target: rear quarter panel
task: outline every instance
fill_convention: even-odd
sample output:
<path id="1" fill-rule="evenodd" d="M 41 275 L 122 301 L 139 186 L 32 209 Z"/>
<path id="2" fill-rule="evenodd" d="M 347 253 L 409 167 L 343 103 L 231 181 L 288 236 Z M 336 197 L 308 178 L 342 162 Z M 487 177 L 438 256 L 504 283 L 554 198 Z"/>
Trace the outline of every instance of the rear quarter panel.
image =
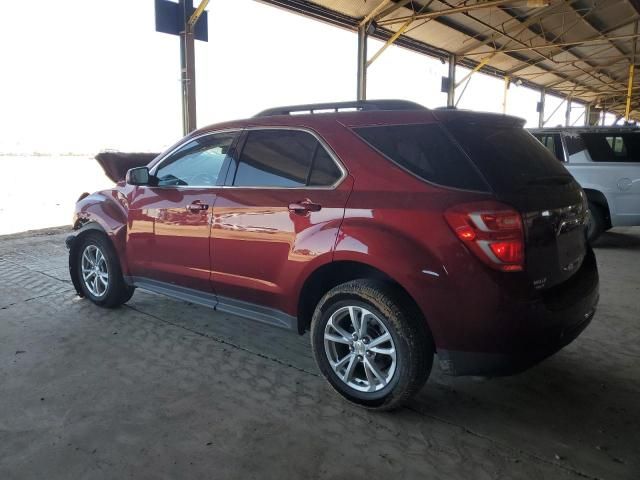
<path id="1" fill-rule="evenodd" d="M 334 261 L 358 261 L 377 268 L 398 282 L 414 299 L 423 313 L 438 348 L 462 349 L 478 347 L 474 336 L 479 325 L 473 326 L 475 315 L 490 315 L 499 305 L 505 289 L 491 272 L 487 271 L 455 236 L 444 219 L 443 212 L 452 205 L 490 198 L 488 194 L 463 191 L 431 185 L 409 174 L 373 150 L 350 131 L 344 130 L 342 136 L 331 141 L 338 154 L 350 159 L 348 167 L 355 180 L 353 191 L 348 201 L 334 254 Z"/>

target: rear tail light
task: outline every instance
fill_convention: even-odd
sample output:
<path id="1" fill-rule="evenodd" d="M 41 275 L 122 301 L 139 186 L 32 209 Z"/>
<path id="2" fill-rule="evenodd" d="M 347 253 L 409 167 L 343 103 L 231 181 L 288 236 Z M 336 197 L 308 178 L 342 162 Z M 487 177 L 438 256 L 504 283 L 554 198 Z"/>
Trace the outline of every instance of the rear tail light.
<path id="1" fill-rule="evenodd" d="M 510 272 L 524 270 L 524 233 L 521 215 L 511 207 L 491 201 L 459 205 L 448 209 L 445 213 L 445 219 L 458 237 L 482 262 L 495 269 Z"/>

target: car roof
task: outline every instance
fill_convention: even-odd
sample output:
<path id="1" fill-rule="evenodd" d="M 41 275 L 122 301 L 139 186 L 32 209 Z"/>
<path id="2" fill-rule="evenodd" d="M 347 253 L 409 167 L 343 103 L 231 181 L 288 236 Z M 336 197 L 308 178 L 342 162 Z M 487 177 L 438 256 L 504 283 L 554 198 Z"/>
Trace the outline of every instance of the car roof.
<path id="1" fill-rule="evenodd" d="M 530 128 L 527 130 L 537 133 L 559 133 L 563 132 L 570 133 L 640 133 L 640 128 L 633 125 L 628 126 L 591 126 L 569 127 L 560 126 L 556 127 Z"/>
<path id="2" fill-rule="evenodd" d="M 442 122 L 463 121 L 493 125 L 503 125 L 524 126 L 524 120 L 514 116 L 449 108 L 440 108 L 432 110 L 411 101 L 383 99 L 385 100 L 374 100 L 296 105 L 272 108 L 265 110 L 250 118 L 210 125 L 197 130 L 194 134 L 201 134 L 211 131 L 257 127 L 279 126 L 283 127 L 319 129 L 331 123 L 338 123 L 348 127 L 371 125 L 389 125 Z"/>

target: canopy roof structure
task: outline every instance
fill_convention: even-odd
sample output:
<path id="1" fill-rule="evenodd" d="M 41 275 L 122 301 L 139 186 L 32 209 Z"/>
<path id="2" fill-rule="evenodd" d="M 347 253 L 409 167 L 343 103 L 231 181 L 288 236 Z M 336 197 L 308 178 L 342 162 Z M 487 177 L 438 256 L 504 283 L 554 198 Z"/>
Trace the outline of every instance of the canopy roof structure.
<path id="1" fill-rule="evenodd" d="M 623 116 L 640 119 L 640 96 L 635 95 L 640 85 L 634 78 L 640 14 L 640 0 L 313 0 L 260 0 L 267 3 L 351 30 L 359 32 L 359 99 L 366 98 L 366 67 L 374 61 L 381 52 L 366 55 L 366 39 L 368 35 L 385 41 L 385 48 L 392 43 L 431 56 L 506 79 L 505 85 L 516 82 Z M 449 96 L 466 78 L 456 84 L 450 67 L 449 82 Z"/>

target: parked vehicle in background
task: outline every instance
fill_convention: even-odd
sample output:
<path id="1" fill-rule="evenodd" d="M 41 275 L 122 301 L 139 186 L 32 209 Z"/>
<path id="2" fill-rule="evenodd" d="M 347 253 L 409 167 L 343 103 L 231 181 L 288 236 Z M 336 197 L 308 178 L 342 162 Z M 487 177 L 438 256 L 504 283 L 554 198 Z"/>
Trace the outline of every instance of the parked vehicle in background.
<path id="1" fill-rule="evenodd" d="M 539 362 L 576 338 L 592 320 L 598 299 L 598 274 L 593 251 L 586 241 L 587 203 L 582 189 L 562 165 L 514 117 L 452 110 L 431 111 L 410 102 L 388 100 L 275 108 L 253 118 L 206 127 L 189 135 L 145 166 L 131 169 L 112 189 L 81 197 L 76 206 L 73 234 L 68 237 L 70 275 L 78 294 L 103 307 L 115 307 L 129 300 L 137 287 L 310 335 L 313 353 L 319 368 L 333 388 L 350 401 L 375 409 L 397 408 L 419 390 L 429 376 L 435 353 L 444 372 L 454 375 L 499 375 L 516 373 Z M 134 160 L 114 157 L 114 175 Z"/>
<path id="2" fill-rule="evenodd" d="M 543 143 L 565 166 L 583 188 L 588 198 L 591 215 L 589 230 L 589 238 L 593 240 L 604 231 L 617 226 L 640 226 L 640 129 L 633 127 L 558 127 L 556 128 L 530 129 L 531 133 Z"/>

